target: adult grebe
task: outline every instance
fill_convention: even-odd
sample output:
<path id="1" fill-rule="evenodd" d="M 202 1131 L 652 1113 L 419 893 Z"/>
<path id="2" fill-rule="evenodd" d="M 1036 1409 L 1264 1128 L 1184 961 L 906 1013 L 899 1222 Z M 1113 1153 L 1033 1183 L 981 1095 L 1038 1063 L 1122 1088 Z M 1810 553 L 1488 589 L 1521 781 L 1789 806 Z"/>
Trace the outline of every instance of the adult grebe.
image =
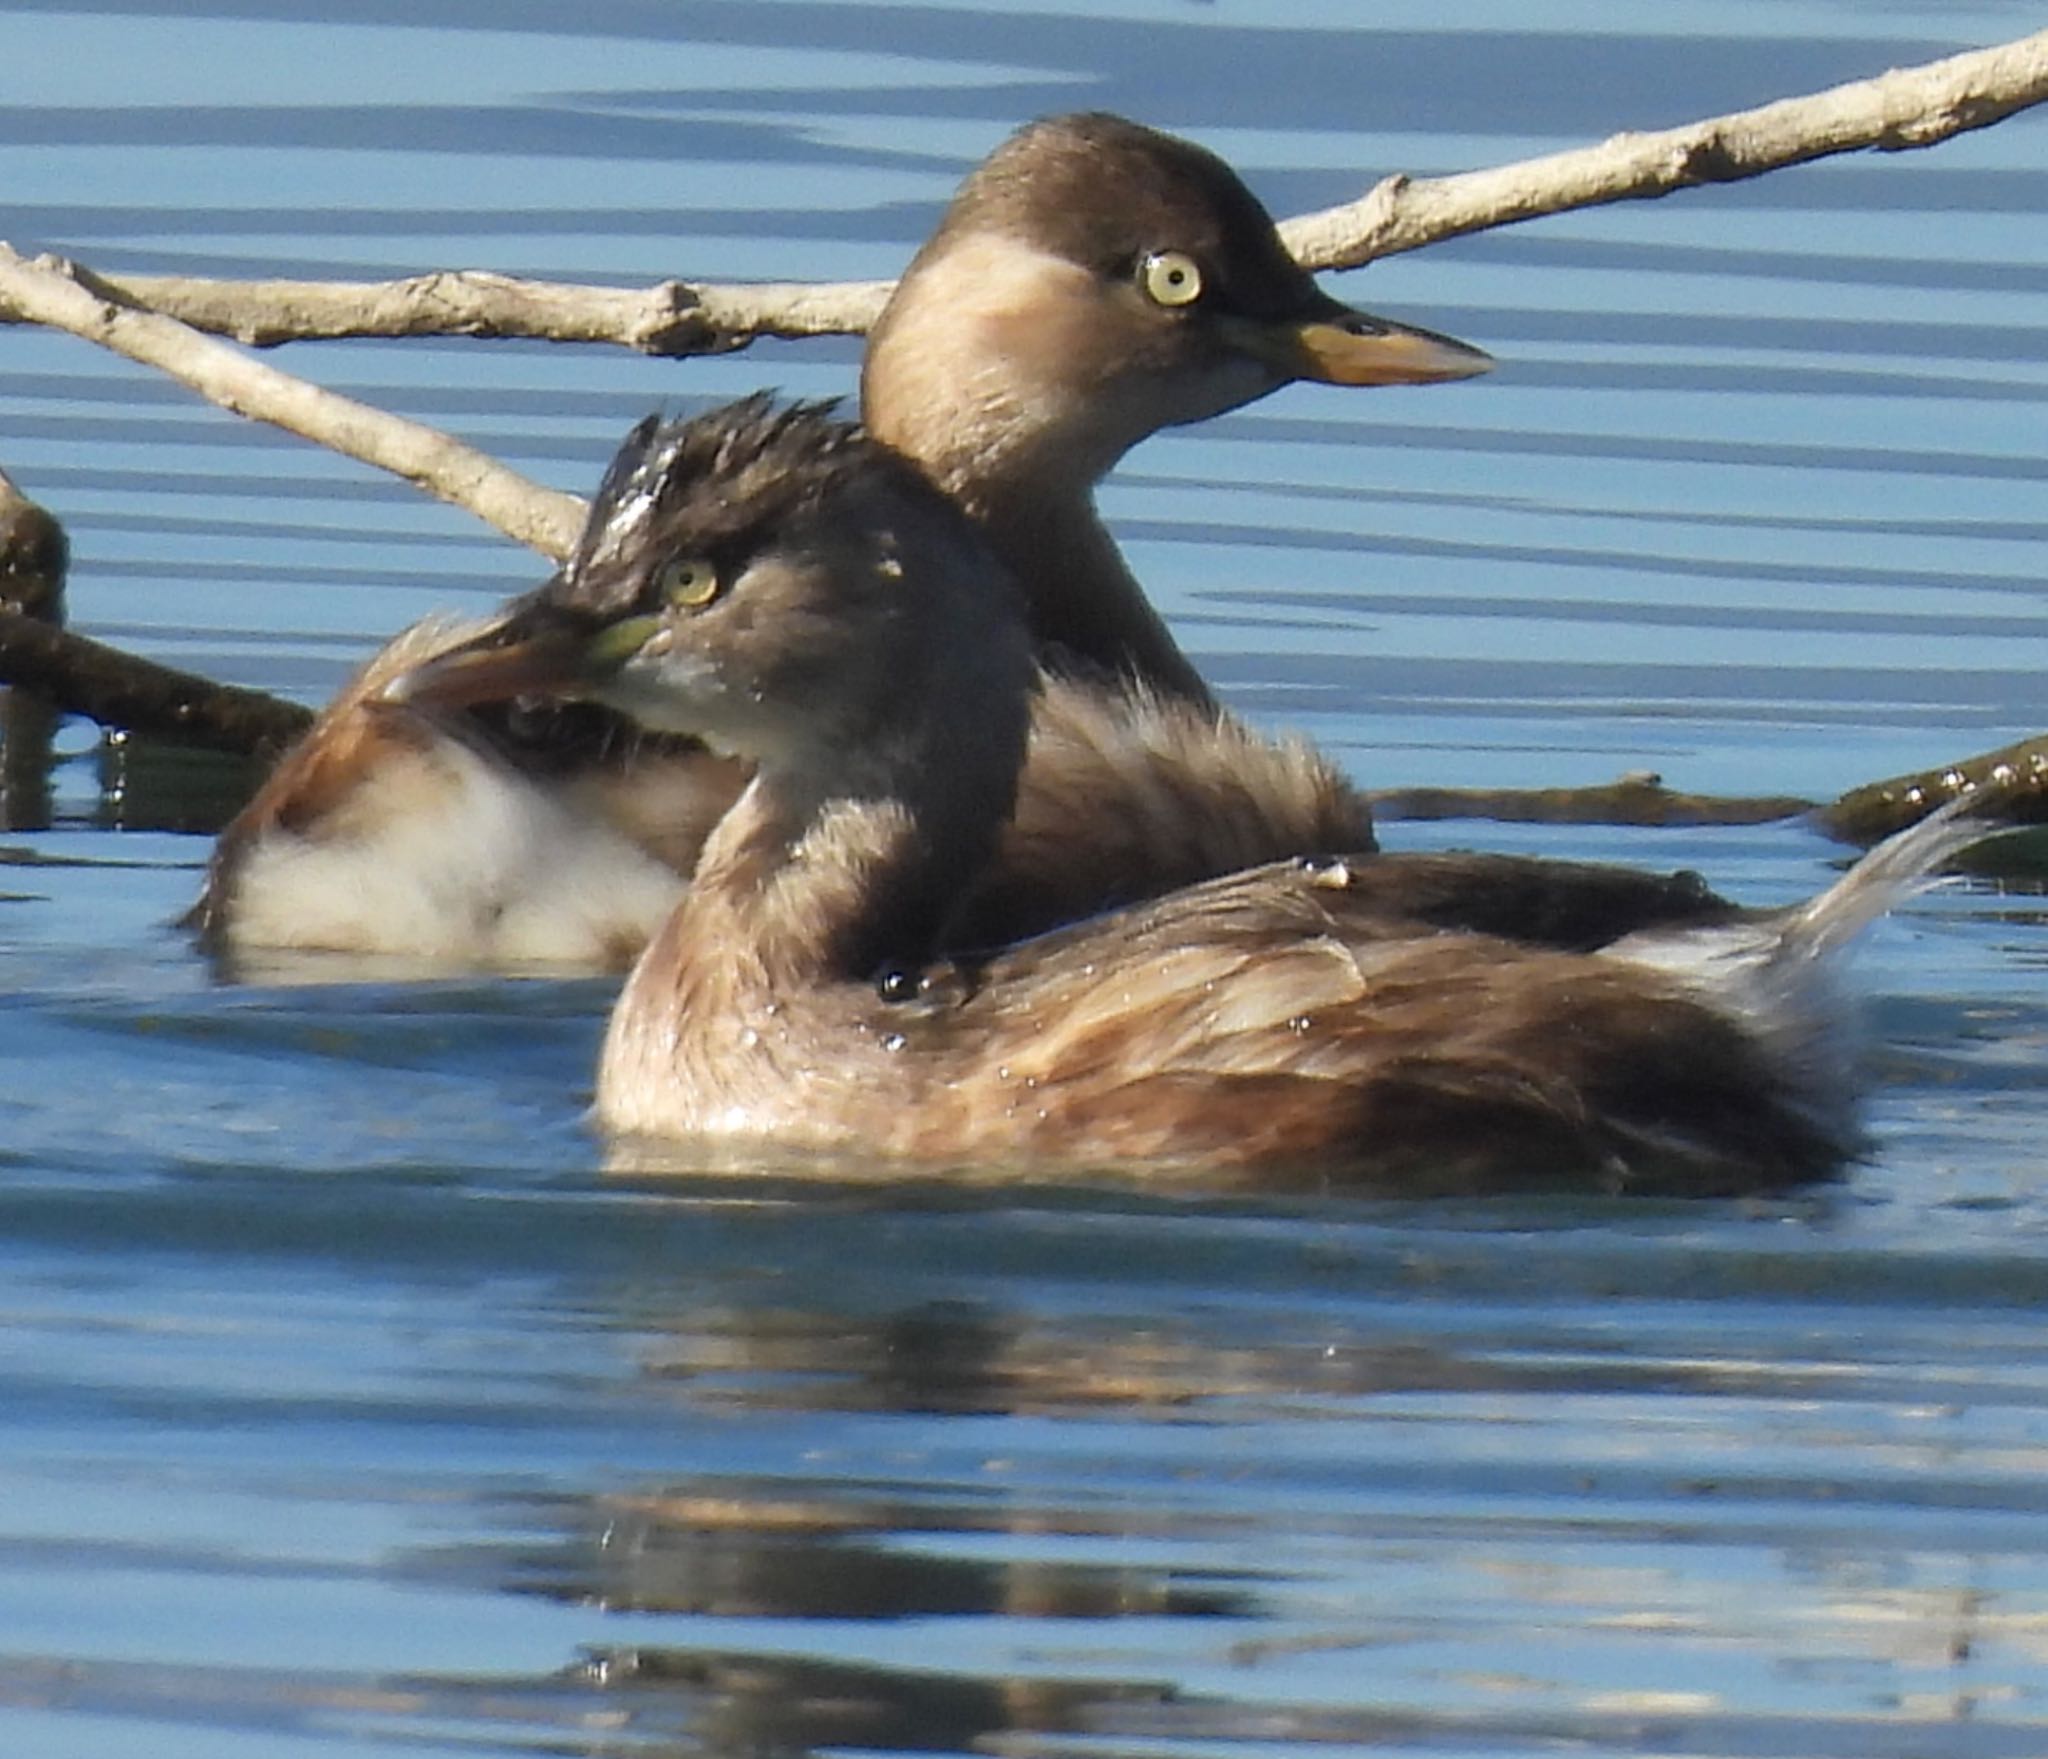
<path id="1" fill-rule="evenodd" d="M 1355 893 L 1347 863 L 1287 862 L 1226 876 L 970 961 L 944 962 L 963 893 L 993 854 L 1024 763 L 1037 670 L 1021 601 L 975 528 L 900 459 L 814 408 L 779 409 L 758 397 L 697 421 L 638 427 L 613 462 L 572 562 L 484 641 L 429 661 L 389 687 L 398 700 L 456 707 L 534 688 L 587 695 L 658 731 L 692 735 L 753 766 L 752 780 L 707 840 L 692 884 L 636 966 L 612 1016 L 598 1077 L 597 1118 L 610 1131 L 753 1147 L 975 1162 L 1005 1175 L 1121 1163 L 1164 1176 L 1334 1180 L 1403 1190 L 1568 1182 L 1600 1188 L 1722 1192 L 1783 1186 L 1833 1171 L 1855 1144 L 1847 1066 L 1825 980 L 1826 956 L 1931 862 L 1979 832 L 1950 820 L 1916 827 L 1805 908 L 1732 929 L 1639 935 L 1595 956 L 1541 950 L 1470 932 L 1433 932 Z"/>
<path id="2" fill-rule="evenodd" d="M 862 367 L 862 418 L 873 435 L 914 461 L 981 525 L 996 554 L 1023 585 L 1034 633 L 1058 670 L 1062 657 L 1209 706 L 1211 693 L 1146 599 L 1094 508 L 1094 488 L 1132 446 L 1164 428 L 1227 413 L 1299 379 L 1366 387 L 1465 379 L 1491 370 L 1490 357 L 1451 338 L 1393 323 L 1336 302 L 1289 255 L 1268 213 L 1225 162 L 1200 147 L 1110 114 L 1079 114 L 1036 121 L 1003 143 L 965 182 L 897 287 L 869 338 Z"/>

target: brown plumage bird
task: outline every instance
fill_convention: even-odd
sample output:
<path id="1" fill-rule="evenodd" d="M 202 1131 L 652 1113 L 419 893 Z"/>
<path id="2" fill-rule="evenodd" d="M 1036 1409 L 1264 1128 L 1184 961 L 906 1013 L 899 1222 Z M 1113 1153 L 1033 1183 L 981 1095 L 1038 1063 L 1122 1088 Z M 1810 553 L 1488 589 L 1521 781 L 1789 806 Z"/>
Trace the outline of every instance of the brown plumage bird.
<path id="1" fill-rule="evenodd" d="M 1031 124 L 970 176 L 902 280 L 870 340 L 861 386 L 867 425 L 970 513 L 1023 589 L 1039 656 L 1052 675 L 1039 700 L 1016 815 L 961 933 L 998 942 L 1253 862 L 1306 851 L 1372 849 L 1371 813 L 1340 770 L 1303 742 L 1261 736 L 1218 707 L 1139 589 L 1094 510 L 1093 487 L 1130 445 L 1163 426 L 1230 410 L 1299 377 L 1362 385 L 1430 382 L 1484 371 L 1487 357 L 1454 341 L 1338 305 L 1287 254 L 1266 212 L 1223 162 L 1198 147 L 1115 117 L 1085 114 Z M 684 741 L 648 739 L 594 713 L 424 715 L 379 701 L 385 678 L 476 629 L 447 623 L 407 631 L 348 687 L 220 840 L 194 920 L 210 942 L 235 954 L 298 946 L 462 962 L 620 963 L 666 915 L 705 830 L 737 792 L 743 772 Z M 1729 914 L 1690 878 L 1492 858 L 1403 858 L 1372 874 L 1376 887 L 1410 891 L 1413 908 L 1577 947 L 1650 922 Z"/>
<path id="2" fill-rule="evenodd" d="M 788 1150 L 974 1164 L 995 1177 L 1114 1165 L 1150 1177 L 1336 1181 L 1402 1191 L 1555 1184 L 1710 1193 L 1776 1187 L 1832 1172 L 1855 1145 L 1847 1059 L 1826 978 L 1832 951 L 1972 829 L 1940 820 L 1905 834 L 1807 907 L 1725 929 L 1636 935 L 1592 956 L 1539 949 L 1471 931 L 1436 932 L 1353 884 L 1374 862 L 1293 861 L 1230 874 L 970 960 L 948 960 L 962 902 L 994 855 L 1025 763 L 1038 670 L 1021 601 L 979 532 L 899 458 L 818 411 L 753 399 L 697 421 L 636 428 L 606 477 L 573 560 L 484 640 L 429 661 L 389 687 L 401 702 L 455 708 L 533 690 L 590 697 L 661 733 L 688 734 L 752 767 L 751 781 L 707 840 L 692 884 L 636 966 L 611 1018 L 597 1080 L 597 1118 L 610 1131 L 754 1153 Z"/>

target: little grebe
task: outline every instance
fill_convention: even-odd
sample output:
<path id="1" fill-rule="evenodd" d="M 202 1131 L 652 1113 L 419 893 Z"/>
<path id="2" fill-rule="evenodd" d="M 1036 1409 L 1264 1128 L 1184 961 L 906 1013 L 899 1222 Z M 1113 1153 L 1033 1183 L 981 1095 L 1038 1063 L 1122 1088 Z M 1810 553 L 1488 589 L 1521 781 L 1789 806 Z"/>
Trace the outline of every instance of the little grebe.
<path id="1" fill-rule="evenodd" d="M 1056 671 L 1065 660 L 1213 707 L 1210 691 L 1147 601 L 1094 508 L 1093 490 L 1128 450 L 1156 432 L 1231 411 L 1301 379 L 1356 386 L 1422 384 L 1473 377 L 1491 370 L 1491 358 L 1466 344 L 1339 304 L 1288 253 L 1267 211 L 1223 160 L 1197 146 L 1110 114 L 1079 114 L 1036 121 L 1005 142 L 966 180 L 904 275 L 867 341 L 861 376 L 861 415 L 872 435 L 913 461 L 980 524 L 994 551 L 1024 587 L 1033 633 Z"/>
<path id="2" fill-rule="evenodd" d="M 1352 384 L 1421 383 L 1483 372 L 1487 357 L 1461 344 L 1337 305 L 1288 257 L 1266 212 L 1224 163 L 1197 147 L 1112 116 L 1042 120 L 1015 135 L 969 178 L 897 288 L 871 339 L 862 378 L 863 414 L 875 435 L 913 460 L 972 515 L 1023 588 L 1042 659 L 1056 675 L 1040 697 L 1017 813 L 962 933 L 998 942 L 1254 862 L 1316 849 L 1371 850 L 1371 813 L 1338 769 L 1302 742 L 1266 740 L 1220 710 L 1135 583 L 1094 509 L 1093 486 L 1131 445 L 1160 427 L 1231 409 L 1298 377 Z M 343 692 L 220 840 L 192 921 L 220 949 L 319 948 L 463 961 L 619 964 L 668 912 L 707 825 L 729 804 L 744 772 L 680 742 L 642 738 L 597 714 L 431 716 L 379 703 L 382 680 L 464 631 L 408 630 Z M 1688 877 L 1490 858 L 1438 856 L 1397 859 L 1371 875 L 1377 889 L 1412 892 L 1415 909 L 1548 943 L 1587 947 L 1648 923 L 1726 916 L 1729 908 Z"/>
<path id="3" fill-rule="evenodd" d="M 972 960 L 942 961 L 963 891 L 994 851 L 1024 761 L 1037 668 L 1021 601 L 975 529 L 901 460 L 814 408 L 779 409 L 759 397 L 695 421 L 636 428 L 607 475 L 574 558 L 492 634 L 394 681 L 397 700 L 457 707 L 535 688 L 587 695 L 658 731 L 690 735 L 753 766 L 752 780 L 707 840 L 693 883 L 633 970 L 610 1021 L 598 1079 L 597 1118 L 611 1132 L 807 1151 L 993 1163 L 1008 1171 L 1129 1163 L 1186 1176 L 1325 1179 L 1398 1190 L 1548 1183 L 1706 1192 L 1776 1187 L 1830 1173 L 1855 1146 L 1846 1058 L 1824 980 L 1828 954 L 1972 828 L 1933 820 L 1881 849 L 1811 905 L 1728 929 L 1639 934 L 1598 955 L 1541 950 L 1472 932 L 1436 932 L 1361 897 L 1343 860 L 1277 863 L 1213 880 Z"/>

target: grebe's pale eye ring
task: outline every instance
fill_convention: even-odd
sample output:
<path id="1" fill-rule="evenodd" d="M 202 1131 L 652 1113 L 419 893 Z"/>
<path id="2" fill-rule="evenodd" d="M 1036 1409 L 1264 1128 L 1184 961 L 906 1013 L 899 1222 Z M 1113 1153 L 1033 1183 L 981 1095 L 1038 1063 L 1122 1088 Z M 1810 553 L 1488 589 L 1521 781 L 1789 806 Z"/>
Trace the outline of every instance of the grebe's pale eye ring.
<path id="1" fill-rule="evenodd" d="M 1156 305 L 1171 309 L 1190 305 L 1201 297 L 1204 283 L 1200 266 L 1190 255 L 1180 251 L 1167 250 L 1149 253 L 1139 264 L 1138 279 L 1142 290 Z"/>
<path id="2" fill-rule="evenodd" d="M 665 560 L 656 572 L 655 583 L 664 604 L 675 609 L 701 609 L 719 596 L 723 584 L 719 571 L 713 562 L 703 556 L 681 556 Z"/>

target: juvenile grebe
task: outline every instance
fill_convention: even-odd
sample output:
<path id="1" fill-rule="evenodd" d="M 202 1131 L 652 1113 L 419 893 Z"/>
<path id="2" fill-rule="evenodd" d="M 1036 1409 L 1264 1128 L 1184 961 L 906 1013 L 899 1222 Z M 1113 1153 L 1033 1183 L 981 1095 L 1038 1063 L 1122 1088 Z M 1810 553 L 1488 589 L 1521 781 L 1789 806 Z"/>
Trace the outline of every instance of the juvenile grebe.
<path id="1" fill-rule="evenodd" d="M 1371 812 L 1336 767 L 1302 742 L 1265 739 L 1217 707 L 1130 575 L 1094 508 L 1093 485 L 1133 443 L 1162 427 L 1234 408 L 1298 377 L 1369 386 L 1468 377 L 1490 364 L 1476 349 L 1337 305 L 1287 255 L 1267 214 L 1226 165 L 1200 148 L 1112 116 L 1082 115 L 1030 124 L 972 174 L 901 281 L 870 342 L 861 382 L 865 420 L 974 515 L 1023 588 L 1042 658 L 1057 675 L 1041 695 L 1016 817 L 963 933 L 996 942 L 1266 859 L 1315 849 L 1371 850 Z M 702 834 L 736 792 L 739 772 L 674 741 L 649 741 L 599 717 L 432 717 L 378 703 L 384 678 L 474 631 L 445 625 L 409 630 L 350 684 L 220 840 L 192 920 L 219 949 L 319 948 L 464 962 L 623 963 L 668 912 Z M 1415 908 L 1543 941 L 1586 947 L 1648 923 L 1728 913 L 1690 877 L 1488 858 L 1402 858 L 1371 876 L 1382 891 L 1413 890 Z"/>
<path id="2" fill-rule="evenodd" d="M 1021 602 L 975 529 L 898 458 L 813 408 L 779 409 L 760 397 L 695 421 L 638 427 L 613 462 L 572 562 L 490 636 L 394 681 L 399 700 L 456 707 L 534 688 L 587 695 L 658 731 L 693 735 L 753 766 L 752 780 L 707 840 L 693 883 L 633 970 L 610 1021 L 597 1082 L 597 1118 L 610 1132 L 756 1147 L 983 1163 L 1007 1172 L 1137 1163 L 1166 1175 L 1323 1179 L 1402 1189 L 1538 1184 L 1715 1192 L 1783 1186 L 1833 1171 L 1855 1144 L 1845 1057 L 1825 990 L 1827 955 L 1932 861 L 1977 833 L 1949 821 L 1919 826 L 1805 908 L 1737 928 L 1636 936 L 1601 955 L 1560 954 L 1469 932 L 1435 932 L 1360 900 L 1345 862 L 1284 862 L 1210 881 L 971 961 L 944 962 L 963 890 L 993 854 L 1025 755 L 1037 669 Z"/>

